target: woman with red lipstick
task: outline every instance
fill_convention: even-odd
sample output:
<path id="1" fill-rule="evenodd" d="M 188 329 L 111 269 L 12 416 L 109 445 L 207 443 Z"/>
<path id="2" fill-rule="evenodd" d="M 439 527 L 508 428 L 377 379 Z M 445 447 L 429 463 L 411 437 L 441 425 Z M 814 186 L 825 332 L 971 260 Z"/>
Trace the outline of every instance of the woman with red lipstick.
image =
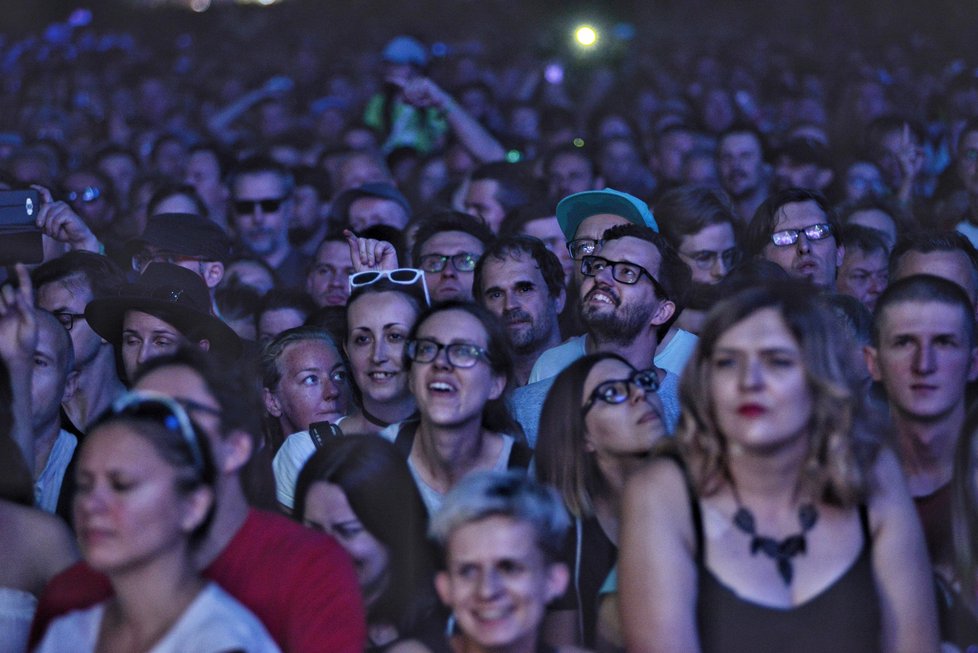
<path id="1" fill-rule="evenodd" d="M 565 641 L 591 647 L 595 645 L 596 600 L 602 584 L 617 560 L 621 497 L 627 477 L 646 462 L 654 443 L 666 434 L 661 403 L 656 393 L 659 381 L 655 370 L 638 371 L 618 355 L 606 352 L 587 356 L 576 361 L 557 376 L 542 408 L 536 454 L 537 479 L 556 488 L 574 520 L 574 526 L 564 559 L 573 573 L 569 590 L 549 611 L 546 630 L 554 634 L 554 643 Z M 571 409 L 575 402 L 582 407 L 578 410 Z"/>
<path id="2" fill-rule="evenodd" d="M 478 470 L 504 470 L 511 467 L 526 469 L 532 451 L 517 440 L 518 427 L 510 416 L 503 397 L 513 377 L 513 364 L 505 331 L 494 316 L 485 309 L 468 302 L 446 302 L 430 309 L 421 316 L 412 331 L 405 350 L 409 384 L 417 402 L 420 418 L 393 425 L 380 433 L 393 441 L 407 458 L 409 466 L 429 513 L 436 511 L 445 493 L 470 472 Z"/>
<path id="3" fill-rule="evenodd" d="M 680 396 L 683 412 L 677 432 L 678 452 L 658 458 L 631 478 L 624 493 L 619 571 L 620 607 L 627 650 L 641 653 L 659 651 L 902 651 L 937 651 L 937 631 L 932 589 L 922 532 L 894 454 L 858 433 L 859 400 L 844 362 L 847 358 L 828 318 L 808 289 L 791 282 L 748 289 L 717 305 L 706 320 L 697 351 L 682 378 Z"/>
<path id="4" fill-rule="evenodd" d="M 114 596 L 88 609 L 71 612 L 51 622 L 37 650 L 41 653 L 127 651 L 216 653 L 230 651 L 273 653 L 280 650 L 256 617 L 222 589 L 202 578 L 194 563 L 195 544 L 205 536 L 213 510 L 217 474 L 207 441 L 178 402 L 149 392 L 132 392 L 120 398 L 109 412 L 89 432 L 81 448 L 76 474 L 77 490 L 74 501 L 74 522 L 86 563 L 109 578 Z"/>

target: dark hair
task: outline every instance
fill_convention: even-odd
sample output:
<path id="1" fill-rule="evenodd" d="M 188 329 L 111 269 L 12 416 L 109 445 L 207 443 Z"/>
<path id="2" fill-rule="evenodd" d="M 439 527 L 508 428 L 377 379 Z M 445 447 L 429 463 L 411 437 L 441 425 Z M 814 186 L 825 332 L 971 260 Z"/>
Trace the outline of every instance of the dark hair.
<path id="1" fill-rule="evenodd" d="M 853 296 L 836 293 L 825 293 L 817 295 L 817 301 L 830 312 L 843 332 L 847 334 L 856 345 L 865 345 L 870 343 L 872 338 L 873 318 L 872 314 L 866 306 Z"/>
<path id="2" fill-rule="evenodd" d="M 978 251 L 968 238 L 958 231 L 919 231 L 901 238 L 894 247 L 890 255 L 889 264 L 889 272 L 892 279 L 895 275 L 901 258 L 908 253 L 912 252 L 923 253 L 960 251 L 966 256 L 971 266 L 971 276 L 974 284 L 978 290 Z"/>
<path id="3" fill-rule="evenodd" d="M 188 151 L 188 156 L 200 152 L 204 152 L 212 154 L 218 167 L 219 179 L 223 181 L 231 168 L 235 163 L 233 157 L 220 144 L 215 141 L 205 141 L 191 146 Z"/>
<path id="4" fill-rule="evenodd" d="M 35 289 L 54 282 L 71 283 L 73 277 L 81 276 L 92 291 L 93 299 L 115 296 L 126 281 L 124 272 L 108 257 L 85 251 L 70 251 L 44 263 L 31 271 L 31 280 Z"/>
<path id="5" fill-rule="evenodd" d="M 719 134 L 716 140 L 716 151 L 718 154 L 724 140 L 730 136 L 746 134 L 753 136 L 757 143 L 761 152 L 762 160 L 767 161 L 770 155 L 768 145 L 766 139 L 756 126 L 750 123 L 741 121 L 737 121 Z"/>
<path id="6" fill-rule="evenodd" d="M 248 319 L 255 323 L 257 317 L 257 313 L 263 297 L 254 288 L 240 283 L 237 279 L 233 279 L 230 283 L 219 286 L 215 292 L 215 301 L 221 316 L 225 321 L 242 320 Z"/>
<path id="7" fill-rule="evenodd" d="M 668 299 L 677 306 L 672 318 L 666 323 L 660 326 L 660 337 L 668 328 L 686 305 L 687 295 L 692 283 L 692 274 L 690 268 L 680 257 L 676 250 L 665 237 L 650 228 L 629 223 L 614 226 L 606 230 L 602 237 L 605 243 L 625 237 L 634 237 L 650 243 L 657 248 L 661 260 L 656 279 L 668 295 Z"/>
<path id="8" fill-rule="evenodd" d="M 543 191 L 541 184 L 524 166 L 506 162 L 493 162 L 483 164 L 475 169 L 470 176 L 470 181 L 492 180 L 498 184 L 494 197 L 506 212 L 542 197 Z"/>
<path id="9" fill-rule="evenodd" d="M 411 632 L 418 621 L 437 605 L 432 584 L 435 564 L 433 548 L 426 537 L 428 522 L 427 511 L 404 457 L 393 444 L 376 435 L 357 434 L 330 438 L 305 463 L 296 481 L 294 518 L 301 522 L 305 517 L 309 491 L 315 483 L 321 482 L 336 485 L 342 489 L 353 512 L 369 533 L 385 547 L 388 554 L 387 585 L 374 605 L 368 606 L 368 622 L 393 622 L 401 634 Z"/>
<path id="10" fill-rule="evenodd" d="M 452 300 L 435 305 L 421 314 L 410 331 L 409 341 L 415 339 L 420 328 L 427 320 L 439 313 L 458 310 L 469 314 L 481 323 L 487 335 L 488 364 L 493 373 L 502 376 L 505 380 L 504 392 L 498 398 L 488 400 L 483 410 L 483 426 L 488 430 L 501 433 L 521 433 L 520 427 L 513 419 L 508 409 L 505 397 L 514 384 L 514 362 L 508 335 L 496 316 L 483 307 L 470 302 Z M 409 357 L 405 357 L 405 369 L 410 370 L 414 363 Z"/>
<path id="11" fill-rule="evenodd" d="M 205 538 L 216 508 L 216 492 L 217 472 L 209 441 L 197 424 L 187 414 L 200 458 L 198 462 L 190 445 L 179 430 L 166 426 L 161 419 L 124 412 L 119 414 L 111 410 L 101 416 L 89 429 L 89 436 L 101 429 L 113 426 L 120 426 L 144 439 L 153 447 L 159 457 L 176 471 L 176 488 L 180 493 L 188 494 L 202 487 L 210 488 L 212 493 L 212 503 L 204 520 L 194 529 L 189 538 L 191 546 L 198 544 Z"/>
<path id="12" fill-rule="evenodd" d="M 255 317 L 259 317 L 264 313 L 276 310 L 291 309 L 301 313 L 304 321 L 316 310 L 316 306 L 308 294 L 297 290 L 281 289 L 275 289 L 271 290 L 263 296 Z"/>
<path id="13" fill-rule="evenodd" d="M 888 245 L 883 235 L 878 230 L 853 223 L 844 227 L 845 239 L 847 249 L 846 251 L 847 257 L 851 250 L 855 249 L 868 254 L 880 252 L 887 256 L 889 256 Z"/>
<path id="14" fill-rule="evenodd" d="M 960 156 L 964 141 L 966 137 L 973 133 L 978 132 L 978 117 L 971 117 L 964 124 L 959 134 L 956 144 L 956 151 L 959 157 Z"/>
<path id="15" fill-rule="evenodd" d="M 570 143 L 567 143 L 553 148 L 544 154 L 541 167 L 545 174 L 549 174 L 551 166 L 558 157 L 565 156 L 574 156 L 583 159 L 587 164 L 592 177 L 596 176 L 597 172 L 596 165 L 593 155 L 589 149 L 585 147 L 578 147 Z"/>
<path id="16" fill-rule="evenodd" d="M 825 221 L 831 225 L 833 235 L 838 246 L 843 243 L 843 230 L 835 212 L 823 194 L 810 189 L 790 188 L 770 195 L 766 198 L 756 210 L 747 228 L 744 241 L 745 252 L 750 256 L 760 256 L 767 244 L 771 242 L 770 237 L 776 228 L 784 206 L 791 203 L 814 202 L 825 215 Z"/>
<path id="17" fill-rule="evenodd" d="M 945 278 L 927 274 L 915 274 L 890 283 L 878 299 L 875 308 L 872 335 L 872 345 L 879 346 L 880 340 L 880 332 L 885 311 L 892 305 L 909 302 L 926 303 L 930 302 L 943 304 L 960 308 L 964 316 L 967 340 L 969 347 L 974 347 L 976 342 L 976 329 L 974 313 L 974 307 L 963 288 L 956 283 Z"/>
<path id="18" fill-rule="evenodd" d="M 521 260 L 524 254 L 532 257 L 537 264 L 546 284 L 549 296 L 556 299 L 564 288 L 564 277 L 562 265 L 556 255 L 548 249 L 544 243 L 537 238 L 525 235 L 514 235 L 502 238 L 491 244 L 485 251 L 475 267 L 473 281 L 473 293 L 477 303 L 484 304 L 482 282 L 483 270 L 487 261 L 491 259 L 504 262 L 508 260 Z"/>
<path id="19" fill-rule="evenodd" d="M 720 191 L 704 187 L 693 187 L 683 186 L 668 191 L 655 203 L 654 212 L 662 234 L 678 249 L 684 237 L 696 234 L 707 227 L 717 224 L 731 224 L 736 237 L 738 221 L 728 198 Z"/>
<path id="20" fill-rule="evenodd" d="M 555 488 L 560 494 L 570 513 L 576 518 L 586 518 L 594 514 L 594 499 L 607 488 L 594 455 L 589 455 L 585 448 L 586 425 L 580 407 L 586 380 L 592 369 L 604 360 L 615 360 L 632 367 L 622 356 L 609 352 L 601 352 L 579 358 L 556 376 L 543 404 L 539 421 L 540 429 L 535 451 L 536 479 Z"/>
<path id="21" fill-rule="evenodd" d="M 556 216 L 556 203 L 552 200 L 540 200 L 515 208 L 507 213 L 499 228 L 499 236 L 501 237 L 519 234 L 529 222 L 537 220 Z"/>
<path id="22" fill-rule="evenodd" d="M 291 195 L 295 186 L 295 180 L 291 171 L 285 166 L 266 156 L 253 156 L 240 161 L 231 172 L 227 187 L 233 191 L 235 184 L 241 177 L 268 173 L 278 176 L 284 188 L 285 195 Z"/>
<path id="23" fill-rule="evenodd" d="M 446 211 L 431 215 L 421 221 L 416 233 L 411 253 L 411 259 L 416 264 L 420 257 L 424 244 L 434 236 L 443 232 L 456 231 L 468 234 L 481 242 L 485 248 L 495 239 L 491 230 L 479 218 L 463 213 L 455 211 Z"/>
<path id="24" fill-rule="evenodd" d="M 236 431 L 243 431 L 252 437 L 254 446 L 258 446 L 257 437 L 261 432 L 261 414 L 258 409 L 262 405 L 259 389 L 254 373 L 248 369 L 247 360 L 218 362 L 197 347 L 185 346 L 170 354 L 152 358 L 139 367 L 133 382 L 137 385 L 140 380 L 157 370 L 173 367 L 186 367 L 200 377 L 209 393 L 220 407 L 220 428 L 222 437 Z"/>

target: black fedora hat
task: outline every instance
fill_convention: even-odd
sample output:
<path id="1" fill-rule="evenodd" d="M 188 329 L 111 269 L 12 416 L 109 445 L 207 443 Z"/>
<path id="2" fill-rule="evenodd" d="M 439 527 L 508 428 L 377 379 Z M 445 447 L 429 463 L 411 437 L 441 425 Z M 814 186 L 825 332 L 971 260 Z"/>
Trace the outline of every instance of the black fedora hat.
<path id="1" fill-rule="evenodd" d="M 206 284 L 196 273 L 176 265 L 167 263 L 151 263 L 135 283 L 125 286 L 117 296 L 92 300 L 85 308 L 85 317 L 92 329 L 104 339 L 114 344 L 121 342 L 125 312 L 130 310 L 148 313 L 170 324 L 190 340 L 209 340 L 211 351 L 226 357 L 235 358 L 241 353 L 241 342 L 236 333 L 226 324 L 211 313 L 210 297 Z"/>

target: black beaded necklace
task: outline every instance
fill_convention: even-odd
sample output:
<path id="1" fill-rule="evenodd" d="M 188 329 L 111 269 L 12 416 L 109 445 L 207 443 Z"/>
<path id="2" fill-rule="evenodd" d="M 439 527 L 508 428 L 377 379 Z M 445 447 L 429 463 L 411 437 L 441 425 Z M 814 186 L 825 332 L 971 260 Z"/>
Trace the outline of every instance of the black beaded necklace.
<path id="1" fill-rule="evenodd" d="M 756 555 L 760 551 L 776 562 L 779 574 L 786 585 L 790 585 L 793 578 L 792 558 L 806 552 L 806 533 L 812 529 L 818 520 L 818 511 L 812 503 L 805 503 L 798 507 L 798 515 L 801 531 L 780 540 L 756 533 L 755 518 L 752 512 L 741 504 L 738 496 L 738 508 L 733 518 L 734 525 L 743 532 L 751 536 L 750 550 L 752 555 Z"/>

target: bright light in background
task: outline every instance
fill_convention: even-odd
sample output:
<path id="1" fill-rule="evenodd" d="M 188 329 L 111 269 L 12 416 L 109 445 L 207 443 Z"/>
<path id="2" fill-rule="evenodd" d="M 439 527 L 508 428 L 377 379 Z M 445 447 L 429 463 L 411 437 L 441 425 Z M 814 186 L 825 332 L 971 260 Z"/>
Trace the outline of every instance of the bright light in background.
<path id="1" fill-rule="evenodd" d="M 190 8 L 194 11 L 199 13 L 205 11 L 209 8 L 211 4 L 211 0 L 190 0 Z"/>
<path id="2" fill-rule="evenodd" d="M 596 43 L 598 39 L 598 35 L 595 29 L 589 25 L 581 25 L 575 30 L 574 35 L 576 41 L 581 47 L 588 48 L 593 47 Z"/>

